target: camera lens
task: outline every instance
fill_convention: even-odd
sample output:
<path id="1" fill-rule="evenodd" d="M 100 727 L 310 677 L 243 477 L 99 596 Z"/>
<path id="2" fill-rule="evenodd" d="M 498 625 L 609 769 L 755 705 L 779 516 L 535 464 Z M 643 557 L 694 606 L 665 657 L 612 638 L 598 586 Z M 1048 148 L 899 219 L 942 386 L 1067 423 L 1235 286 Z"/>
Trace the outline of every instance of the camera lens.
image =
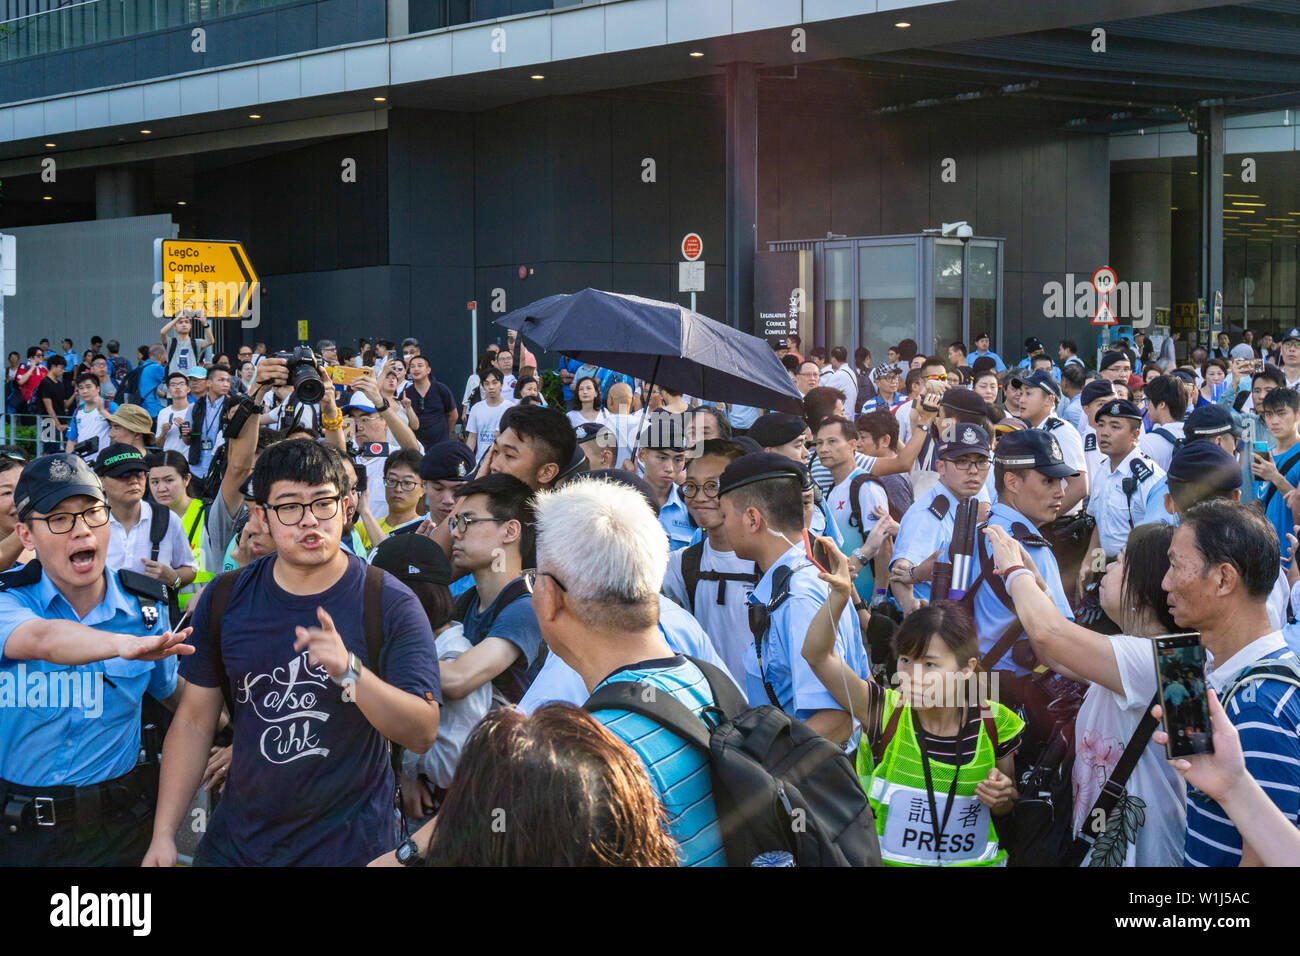
<path id="1" fill-rule="evenodd" d="M 324 393 L 324 385 L 318 372 L 313 364 L 306 362 L 301 362 L 295 366 L 291 377 L 294 393 L 299 402 L 313 404 L 320 401 Z"/>

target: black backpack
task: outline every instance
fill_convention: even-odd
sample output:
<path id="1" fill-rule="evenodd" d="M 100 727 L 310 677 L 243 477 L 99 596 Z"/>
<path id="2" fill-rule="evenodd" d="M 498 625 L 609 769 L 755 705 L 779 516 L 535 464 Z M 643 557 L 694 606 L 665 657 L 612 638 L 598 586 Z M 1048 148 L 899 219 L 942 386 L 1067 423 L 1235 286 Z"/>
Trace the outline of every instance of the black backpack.
<path id="1" fill-rule="evenodd" d="M 756 584 L 761 577 L 756 568 L 752 573 L 736 572 L 702 571 L 701 566 L 705 541 L 702 540 L 685 548 L 682 555 L 681 570 L 686 593 L 687 611 L 694 615 L 695 594 L 696 588 L 701 580 L 718 582 L 717 604 L 722 605 L 726 603 L 726 582 L 732 581 L 752 586 Z"/>
<path id="2" fill-rule="evenodd" d="M 841 748 L 774 706 L 751 707 L 723 672 L 705 662 L 687 657 L 702 672 L 716 704 L 704 712 L 715 722 L 712 728 L 671 694 L 638 682 L 615 681 L 600 687 L 584 705 L 590 713 L 611 708 L 642 714 L 709 754 L 713 795 L 728 865 L 747 866 L 763 852 L 789 851 L 797 866 L 880 866 L 881 861 L 874 817 L 853 765 Z"/>
<path id="3" fill-rule="evenodd" d="M 879 476 L 869 473 L 855 475 L 851 481 L 849 493 L 850 513 L 850 525 L 860 531 L 863 527 L 863 518 L 860 505 L 860 493 L 864 483 L 871 482 L 881 485 L 887 497 L 890 517 L 899 522 L 914 500 L 913 488 L 909 476 L 902 474 Z"/>
<path id="4" fill-rule="evenodd" d="M 140 385 L 141 375 L 144 363 L 142 362 L 128 373 L 121 387 L 124 394 L 125 403 L 141 404 Z"/>

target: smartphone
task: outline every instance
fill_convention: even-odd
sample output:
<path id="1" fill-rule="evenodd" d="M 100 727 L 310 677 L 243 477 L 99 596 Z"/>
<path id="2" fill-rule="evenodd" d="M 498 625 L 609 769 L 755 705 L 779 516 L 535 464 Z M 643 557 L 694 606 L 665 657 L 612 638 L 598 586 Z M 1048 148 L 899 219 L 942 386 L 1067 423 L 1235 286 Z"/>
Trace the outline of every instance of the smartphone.
<path id="1" fill-rule="evenodd" d="M 332 365 L 328 367 L 331 381 L 337 385 L 350 386 L 361 377 L 373 377 L 373 369 L 369 367 L 356 368 L 348 366 Z"/>
<path id="2" fill-rule="evenodd" d="M 807 558 L 822 572 L 829 573 L 830 560 L 825 546 L 812 535 L 806 527 L 802 533 Z"/>
<path id="3" fill-rule="evenodd" d="M 1164 725 L 1168 738 L 1166 746 L 1167 756 L 1173 758 L 1213 752 L 1204 670 L 1205 650 L 1198 632 L 1159 636 L 1154 639 L 1157 676 Z"/>
<path id="4" fill-rule="evenodd" d="M 1268 455 L 1268 447 L 1266 442 L 1260 441 L 1255 441 L 1253 444 L 1254 452 L 1259 455 L 1266 456 Z"/>
<path id="5" fill-rule="evenodd" d="M 1261 359 L 1257 359 L 1249 361 L 1248 366 L 1252 373 L 1263 372 L 1265 365 L 1265 360 Z"/>

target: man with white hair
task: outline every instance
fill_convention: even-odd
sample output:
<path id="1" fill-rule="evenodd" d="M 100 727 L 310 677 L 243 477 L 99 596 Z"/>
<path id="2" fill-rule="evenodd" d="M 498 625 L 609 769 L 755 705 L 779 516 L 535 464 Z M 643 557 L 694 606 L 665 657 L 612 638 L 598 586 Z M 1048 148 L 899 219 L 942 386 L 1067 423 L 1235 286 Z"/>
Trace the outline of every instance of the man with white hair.
<path id="1" fill-rule="evenodd" d="M 637 491 L 605 481 L 585 480 L 567 484 L 558 491 L 539 494 L 535 500 L 537 571 L 530 575 L 536 617 L 547 646 L 580 675 L 589 692 L 611 682 L 633 681 L 669 693 L 696 715 L 717 704 L 703 672 L 687 658 L 674 653 L 658 627 L 659 593 L 668 561 L 668 541 L 652 510 Z M 727 865 L 705 752 L 647 717 L 624 710 L 599 709 L 593 715 L 640 756 L 667 813 L 682 865 L 719 866 Z"/>

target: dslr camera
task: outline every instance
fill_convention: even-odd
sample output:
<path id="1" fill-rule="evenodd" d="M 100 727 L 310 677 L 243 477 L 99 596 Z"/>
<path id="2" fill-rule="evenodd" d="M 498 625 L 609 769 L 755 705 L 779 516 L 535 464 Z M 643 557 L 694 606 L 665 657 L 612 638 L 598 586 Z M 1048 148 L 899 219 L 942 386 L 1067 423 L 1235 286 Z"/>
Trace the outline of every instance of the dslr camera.
<path id="1" fill-rule="evenodd" d="M 93 436 L 75 444 L 73 449 L 73 453 L 88 461 L 92 461 L 99 449 L 99 436 Z"/>
<path id="2" fill-rule="evenodd" d="M 288 370 L 288 382 L 293 388 L 294 395 L 299 403 L 315 404 L 321 400 L 325 387 L 322 377 L 323 360 L 308 346 L 299 346 L 290 352 L 278 352 L 272 357 L 285 360 Z"/>

